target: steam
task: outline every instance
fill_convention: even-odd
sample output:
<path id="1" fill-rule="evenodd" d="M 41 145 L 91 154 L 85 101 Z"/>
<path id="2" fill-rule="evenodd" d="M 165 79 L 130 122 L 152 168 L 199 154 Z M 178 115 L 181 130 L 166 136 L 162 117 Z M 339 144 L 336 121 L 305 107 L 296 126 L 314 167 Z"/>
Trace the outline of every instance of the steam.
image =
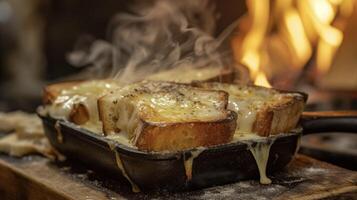
<path id="1" fill-rule="evenodd" d="M 113 77 L 124 83 L 128 83 L 140 80 L 146 76 L 159 71 L 177 67 L 189 66 L 192 67 L 201 67 L 209 65 L 221 66 L 225 66 L 219 48 L 221 44 L 228 35 L 227 30 L 220 38 L 216 39 L 212 36 L 215 29 L 215 24 L 217 17 L 214 6 L 209 4 L 207 0 L 197 0 L 193 1 L 187 0 L 176 1 L 158 0 L 149 5 L 138 5 L 132 8 L 132 14 L 119 14 L 113 18 L 109 25 L 108 34 L 108 41 L 102 40 L 96 40 L 88 36 L 81 39 L 73 52 L 69 54 L 68 61 L 73 65 L 79 67 L 91 66 L 88 69 L 91 75 L 95 74 L 96 78 Z"/>

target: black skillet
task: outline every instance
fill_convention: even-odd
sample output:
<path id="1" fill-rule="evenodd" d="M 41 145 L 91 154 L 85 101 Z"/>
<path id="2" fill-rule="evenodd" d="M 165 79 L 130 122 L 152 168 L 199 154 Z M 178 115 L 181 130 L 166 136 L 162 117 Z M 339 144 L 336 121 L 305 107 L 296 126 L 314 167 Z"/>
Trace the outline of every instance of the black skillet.
<path id="1" fill-rule="evenodd" d="M 118 152 L 121 158 L 125 171 L 132 181 L 137 184 L 141 190 L 155 190 L 162 189 L 174 191 L 189 190 L 212 186 L 225 184 L 246 179 L 254 179 L 259 177 L 258 169 L 255 161 L 247 145 L 256 145 L 259 143 L 266 143 L 274 141 L 271 147 L 267 168 L 268 175 L 275 171 L 283 168 L 292 160 L 298 148 L 299 140 L 301 135 L 314 133 L 334 131 L 357 132 L 357 112 L 334 112 L 330 113 L 320 112 L 313 113 L 305 112 L 302 116 L 300 122 L 301 128 L 287 134 L 246 142 L 236 142 L 207 148 L 194 159 L 192 171 L 192 179 L 188 180 L 185 173 L 184 162 L 191 156 L 195 149 L 178 152 L 169 152 L 161 153 L 143 152 L 118 143 L 113 144 L 113 142 L 104 137 L 81 128 L 69 122 L 59 120 L 56 126 L 56 120 L 49 117 L 41 116 L 45 128 L 45 132 L 51 143 L 56 149 L 65 155 L 70 159 L 80 161 L 90 168 L 125 181 L 121 171 L 117 164 L 114 151 Z M 63 138 L 59 137 L 59 132 Z"/>

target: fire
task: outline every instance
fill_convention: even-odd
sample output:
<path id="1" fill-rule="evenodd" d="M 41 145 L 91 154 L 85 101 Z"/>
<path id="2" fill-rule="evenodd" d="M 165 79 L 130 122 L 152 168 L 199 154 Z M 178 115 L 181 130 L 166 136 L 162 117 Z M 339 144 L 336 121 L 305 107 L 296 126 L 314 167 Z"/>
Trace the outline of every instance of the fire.
<path id="1" fill-rule="evenodd" d="M 255 78 L 258 73 L 260 69 L 260 57 L 258 52 L 250 51 L 246 51 L 244 55 L 241 60 L 242 63 L 246 65 L 249 69 L 251 77 L 254 78 Z"/>
<path id="2" fill-rule="evenodd" d="M 240 62 L 244 64 L 249 68 L 251 77 L 252 79 L 257 81 L 254 83 L 267 87 L 271 87 L 264 73 L 262 73 L 262 60 L 261 56 L 262 52 L 262 46 L 266 33 L 268 29 L 269 9 L 269 0 L 258 0 L 260 1 L 252 0 L 247 1 L 249 15 L 251 24 L 250 30 L 247 33 L 241 44 L 241 49 L 237 50 L 241 53 L 236 54 L 236 56 Z M 258 82 L 258 75 L 260 80 L 264 80 Z"/>
<path id="3" fill-rule="evenodd" d="M 351 15 L 354 2 L 354 0 L 280 0 L 273 1 L 265 0 L 247 0 L 248 15 L 241 19 L 239 27 L 239 34 L 233 39 L 232 44 L 233 49 L 236 60 L 244 64 L 249 68 L 251 77 L 255 84 L 270 87 L 266 72 L 274 76 L 274 72 L 272 68 L 277 64 L 286 63 L 291 66 L 284 66 L 291 75 L 303 68 L 314 55 L 317 70 L 321 73 L 326 73 L 331 65 L 335 54 L 342 42 L 343 38 L 343 23 L 337 20 L 341 18 L 345 19 Z M 272 42 L 278 42 L 279 46 L 272 51 Z M 275 57 L 284 61 L 279 63 L 270 56 L 275 53 Z"/>
<path id="4" fill-rule="evenodd" d="M 347 1 L 339 0 L 341 1 L 317 0 L 311 1 L 303 0 L 301 3 L 303 7 L 307 10 L 307 18 L 311 23 L 306 28 L 311 30 L 312 36 L 317 38 L 317 48 L 316 63 L 318 70 L 322 73 L 326 73 L 329 69 L 336 51 L 341 44 L 343 39 L 343 34 L 341 30 L 332 26 L 332 23 L 336 16 L 338 6 Z"/>
<path id="5" fill-rule="evenodd" d="M 312 51 L 310 43 L 305 33 L 303 23 L 297 11 L 291 8 L 289 8 L 283 15 L 283 20 L 282 27 L 284 30 L 282 31 L 286 38 L 288 38 L 288 43 L 294 53 L 295 57 L 294 56 L 292 61 L 294 66 L 298 68 L 300 68 L 307 62 L 310 57 L 312 53 Z"/>
<path id="6" fill-rule="evenodd" d="M 268 87 L 270 88 L 271 86 L 268 80 L 267 79 L 267 78 L 263 72 L 259 72 L 256 77 L 256 78 L 254 82 L 255 85 L 261 86 Z"/>

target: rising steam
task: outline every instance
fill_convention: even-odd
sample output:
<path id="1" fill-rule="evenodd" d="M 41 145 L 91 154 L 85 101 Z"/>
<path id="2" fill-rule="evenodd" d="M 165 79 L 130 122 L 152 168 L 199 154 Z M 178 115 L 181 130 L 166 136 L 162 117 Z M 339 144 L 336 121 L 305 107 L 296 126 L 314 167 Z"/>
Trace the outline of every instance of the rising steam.
<path id="1" fill-rule="evenodd" d="M 227 34 L 217 39 L 212 36 L 215 29 L 215 24 L 217 17 L 214 6 L 210 5 L 207 0 L 197 0 L 193 1 L 187 0 L 178 1 L 158 0 L 149 5 L 136 5 L 132 10 L 132 14 L 119 14 L 113 18 L 109 25 L 108 34 L 108 41 L 100 40 L 94 40 L 91 38 L 85 37 L 68 57 L 69 62 L 73 65 L 78 67 L 89 66 L 89 71 L 98 78 L 108 77 L 115 78 L 124 83 L 128 83 L 142 79 L 146 76 L 161 70 L 169 69 L 175 67 L 186 66 L 199 67 L 210 65 L 223 66 L 222 55 L 217 51 Z"/>

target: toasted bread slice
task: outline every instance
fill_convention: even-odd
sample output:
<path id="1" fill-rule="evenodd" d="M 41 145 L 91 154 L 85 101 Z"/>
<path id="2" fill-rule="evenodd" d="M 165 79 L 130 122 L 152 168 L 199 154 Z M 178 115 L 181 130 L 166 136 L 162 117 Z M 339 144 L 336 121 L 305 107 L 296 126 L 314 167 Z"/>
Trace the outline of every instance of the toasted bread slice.
<path id="1" fill-rule="evenodd" d="M 179 83 L 205 82 L 214 82 L 214 81 L 227 83 L 231 83 L 235 82 L 239 80 L 240 72 L 236 69 L 231 69 L 219 67 L 211 66 L 207 66 L 205 67 L 179 67 L 164 71 L 154 74 L 146 78 L 146 80 L 163 81 L 167 81 Z"/>
<path id="2" fill-rule="evenodd" d="M 82 81 L 70 81 L 68 82 L 57 83 L 49 85 L 48 85 L 43 89 L 43 93 L 42 100 L 44 105 L 48 104 L 52 104 L 61 93 L 64 89 L 65 90 L 69 89 L 77 85 L 81 84 Z"/>
<path id="3" fill-rule="evenodd" d="M 281 133 L 285 133 L 295 128 L 296 128 L 299 119 L 305 105 L 306 97 L 299 93 L 281 92 L 273 89 L 256 86 L 244 86 L 231 84 L 217 83 L 198 83 L 197 86 L 207 89 L 223 90 L 229 93 L 229 103 L 228 108 L 234 111 L 238 114 L 237 127 L 236 134 L 253 133 L 257 134 L 260 136 L 267 136 Z"/>
<path id="4" fill-rule="evenodd" d="M 79 125 L 87 126 L 87 128 L 93 129 L 97 126 L 99 122 L 97 106 L 97 99 L 105 94 L 110 91 L 116 89 L 120 87 L 118 83 L 113 80 L 95 80 L 91 81 L 71 82 L 59 83 L 47 86 L 44 90 L 44 97 L 45 103 L 49 104 L 47 107 L 48 112 L 52 117 L 59 118 L 64 118 Z"/>
<path id="5" fill-rule="evenodd" d="M 178 84 L 166 82 L 146 81 L 130 85 L 104 96 L 98 100 L 98 106 L 100 118 L 102 120 L 104 133 L 109 134 L 127 134 L 128 138 L 132 144 L 141 150 L 152 151 L 176 151 L 201 146 L 207 146 L 216 145 L 229 142 L 232 140 L 236 124 L 236 115 L 232 112 L 226 109 L 228 102 L 228 96 L 227 92 L 201 89 L 192 87 L 182 84 Z"/>

